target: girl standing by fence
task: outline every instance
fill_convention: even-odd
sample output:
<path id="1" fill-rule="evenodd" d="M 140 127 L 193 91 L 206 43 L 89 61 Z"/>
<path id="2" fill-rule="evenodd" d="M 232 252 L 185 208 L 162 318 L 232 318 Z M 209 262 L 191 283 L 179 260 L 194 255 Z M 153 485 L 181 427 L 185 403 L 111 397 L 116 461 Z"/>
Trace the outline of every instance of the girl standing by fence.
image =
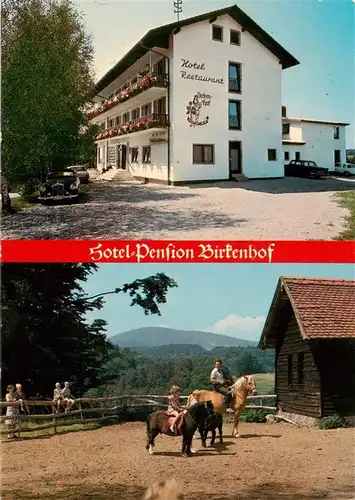
<path id="1" fill-rule="evenodd" d="M 18 422 L 18 417 L 19 409 L 17 405 L 10 405 L 12 406 L 7 406 L 6 411 L 6 416 L 12 418 L 5 420 L 5 424 L 8 430 L 8 438 L 13 439 L 16 437 L 14 431 L 16 429 Z M 8 385 L 7 390 L 6 398 L 6 402 L 11 403 L 17 402 L 17 398 L 15 393 L 15 389 L 13 385 Z"/>

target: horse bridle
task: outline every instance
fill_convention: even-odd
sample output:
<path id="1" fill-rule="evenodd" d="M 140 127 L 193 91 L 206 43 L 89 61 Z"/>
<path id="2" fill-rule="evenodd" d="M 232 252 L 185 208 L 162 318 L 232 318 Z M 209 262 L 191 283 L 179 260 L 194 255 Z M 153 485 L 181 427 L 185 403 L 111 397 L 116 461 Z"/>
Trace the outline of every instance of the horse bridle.
<path id="1" fill-rule="evenodd" d="M 208 412 L 208 417 L 204 420 L 205 426 L 206 426 L 209 421 L 213 418 L 214 412 L 210 410 L 210 409 L 207 404 L 207 402 L 205 402 L 204 405 Z M 195 420 L 188 411 L 186 412 L 189 417 L 196 426 L 198 426 L 197 422 Z"/>

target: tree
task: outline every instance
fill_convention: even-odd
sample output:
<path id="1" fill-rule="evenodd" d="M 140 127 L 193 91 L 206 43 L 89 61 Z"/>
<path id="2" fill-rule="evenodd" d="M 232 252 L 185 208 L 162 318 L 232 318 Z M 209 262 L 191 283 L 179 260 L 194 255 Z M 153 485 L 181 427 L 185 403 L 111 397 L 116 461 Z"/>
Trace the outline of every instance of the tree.
<path id="1" fill-rule="evenodd" d="M 2 305 L 2 367 L 4 384 L 22 382 L 30 393 L 50 394 L 54 383 L 58 380 L 68 379 L 72 382 L 76 393 L 82 393 L 89 388 L 101 384 L 100 374 L 102 365 L 111 358 L 112 347 L 105 334 L 106 322 L 98 318 L 89 324 L 85 317 L 88 311 L 100 310 L 104 305 L 103 296 L 112 293 L 129 294 L 132 306 L 140 306 L 146 314 L 160 314 L 159 305 L 165 303 L 168 289 L 178 285 L 172 279 L 163 274 L 159 274 L 127 284 L 120 288 L 90 297 L 84 294 L 82 284 L 98 267 L 92 264 L 49 264 L 43 265 L 21 264 L 3 264 L 1 285 Z"/>
<path id="2" fill-rule="evenodd" d="M 29 190 L 35 185 L 50 165 L 65 166 L 75 160 L 83 141 L 80 132 L 86 124 L 84 109 L 94 84 L 93 75 L 93 47 L 91 37 L 86 33 L 83 21 L 70 0 L 2 0 L 2 132 L 4 160 L 4 172 L 9 183 L 24 184 Z"/>
<path id="3" fill-rule="evenodd" d="M 1 186 L 1 199 L 2 211 L 8 213 L 12 213 L 12 206 L 6 179 L 1 169 L 1 180 L 0 178 Z"/>
<path id="4" fill-rule="evenodd" d="M 96 146 L 94 140 L 100 129 L 99 125 L 95 124 L 89 124 L 84 128 L 83 128 L 79 135 L 78 147 L 78 151 L 76 159 L 79 164 L 86 164 L 90 167 L 96 165 Z"/>

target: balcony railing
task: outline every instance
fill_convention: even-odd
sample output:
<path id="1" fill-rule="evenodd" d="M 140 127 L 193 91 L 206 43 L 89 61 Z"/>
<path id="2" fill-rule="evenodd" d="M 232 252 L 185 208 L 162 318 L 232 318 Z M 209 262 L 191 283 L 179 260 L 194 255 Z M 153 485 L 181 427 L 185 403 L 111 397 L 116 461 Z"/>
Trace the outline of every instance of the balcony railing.
<path id="1" fill-rule="evenodd" d="M 96 136 L 96 140 L 98 140 L 110 138 L 153 128 L 167 128 L 169 124 L 168 122 L 168 118 L 166 114 L 151 114 L 125 123 L 120 125 L 103 130 Z"/>
<path id="2" fill-rule="evenodd" d="M 159 87 L 166 88 L 168 85 L 168 75 L 159 73 L 152 72 L 137 79 L 137 81 L 124 89 L 111 99 L 106 101 L 98 107 L 88 111 L 87 116 L 89 120 L 108 110 L 122 103 L 143 92 L 151 87 Z"/>

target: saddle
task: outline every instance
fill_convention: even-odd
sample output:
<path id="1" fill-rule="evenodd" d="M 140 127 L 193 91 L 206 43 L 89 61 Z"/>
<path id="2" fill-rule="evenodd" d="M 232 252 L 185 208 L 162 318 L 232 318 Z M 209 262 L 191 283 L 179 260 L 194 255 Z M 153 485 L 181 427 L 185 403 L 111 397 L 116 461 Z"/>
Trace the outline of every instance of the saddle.
<path id="1" fill-rule="evenodd" d="M 183 413 L 179 415 L 175 424 L 175 428 L 178 434 L 180 434 L 183 423 L 183 415 L 184 415 Z M 169 416 L 168 417 L 168 424 L 169 428 L 170 428 L 172 424 L 175 417 L 170 415 L 168 412 L 169 411 L 164 411 L 165 415 Z"/>

